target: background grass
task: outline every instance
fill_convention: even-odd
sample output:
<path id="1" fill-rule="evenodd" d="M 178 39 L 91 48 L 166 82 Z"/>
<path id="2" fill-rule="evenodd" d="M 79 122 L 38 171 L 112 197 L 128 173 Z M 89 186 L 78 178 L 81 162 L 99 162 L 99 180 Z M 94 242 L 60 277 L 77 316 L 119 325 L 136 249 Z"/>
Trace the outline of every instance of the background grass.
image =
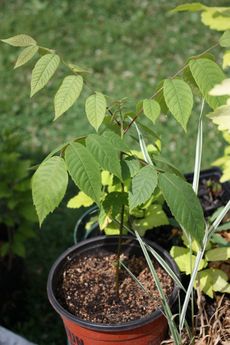
<path id="1" fill-rule="evenodd" d="M 71 62 L 89 67 L 92 71 L 89 81 L 90 87 L 116 98 L 128 97 L 131 104 L 152 95 L 157 84 L 161 79 L 172 75 L 181 67 L 188 57 L 201 52 L 217 41 L 219 34 L 210 31 L 200 23 L 200 15 L 196 13 L 171 15 L 167 11 L 183 2 L 174 0 L 169 1 L 143 0 L 61 0 L 44 1 L 2 0 L 0 4 L 1 37 L 5 38 L 20 33 L 31 34 L 41 45 L 56 49 L 63 56 Z M 1 111 L 0 122 L 1 127 L 13 125 L 27 134 L 22 146 L 25 155 L 30 156 L 37 162 L 50 150 L 67 139 L 90 131 L 85 119 L 83 104 L 88 93 L 85 91 L 79 102 L 60 119 L 52 124 L 53 114 L 52 98 L 66 71 L 61 70 L 48 86 L 31 100 L 29 94 L 30 72 L 35 61 L 13 72 L 13 65 L 19 50 L 2 44 L 0 58 L 0 107 Z M 49 268 L 54 260 L 72 241 L 73 228 L 78 216 L 78 212 L 66 210 L 64 201 L 63 204 L 54 215 L 49 217 L 36 239 L 30 242 L 28 249 L 27 263 L 30 276 L 29 285 L 25 292 L 27 302 L 25 306 L 26 320 L 11 327 L 39 345 L 60 345 L 64 343 L 65 336 L 60 321 L 47 302 L 46 291 L 46 281 Z M 186 135 L 171 116 L 163 116 L 155 127 L 162 139 L 163 154 L 184 172 L 192 171 L 193 166 L 194 148 L 196 133 L 196 125 L 199 113 L 199 101 L 198 101 L 188 126 Z M 209 121 L 205 121 L 205 132 L 203 168 L 210 166 L 211 162 L 223 153 L 223 141 L 217 130 Z M 227 5 L 228 1 L 211 0 L 202 2 L 208 6 Z M 74 193 L 74 187 L 71 187 L 69 195 Z"/>

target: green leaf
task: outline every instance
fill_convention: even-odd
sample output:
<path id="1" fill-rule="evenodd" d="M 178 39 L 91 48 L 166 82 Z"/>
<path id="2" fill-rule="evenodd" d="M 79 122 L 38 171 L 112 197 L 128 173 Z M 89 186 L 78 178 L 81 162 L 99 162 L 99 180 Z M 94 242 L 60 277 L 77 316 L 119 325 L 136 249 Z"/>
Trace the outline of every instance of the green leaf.
<path id="1" fill-rule="evenodd" d="M 128 205 L 128 194 L 124 192 L 119 192 L 115 191 L 108 194 L 103 202 L 103 207 L 106 214 L 107 215 L 114 218 L 119 214 L 120 214 L 122 206 L 124 205 Z"/>
<path id="2" fill-rule="evenodd" d="M 213 298 L 213 293 L 214 291 L 218 291 L 224 293 L 230 293 L 230 283 L 229 285 L 227 281 L 228 279 L 227 274 L 221 270 L 212 268 L 211 269 L 207 269 L 200 272 L 197 275 L 196 285 L 199 284 L 200 289 L 206 294 L 210 297 Z"/>
<path id="3" fill-rule="evenodd" d="M 193 255 L 191 257 L 191 264 L 190 261 L 190 249 L 188 248 L 181 247 L 177 246 L 173 246 L 170 251 L 171 256 L 173 257 L 177 264 L 181 272 L 185 272 L 187 274 L 191 274 L 194 268 L 196 257 L 197 256 Z M 200 262 L 198 270 L 202 270 L 207 265 L 206 261 L 202 259 Z"/>
<path id="4" fill-rule="evenodd" d="M 225 69 L 230 66 L 230 50 L 227 50 L 224 54 L 223 58 L 223 62 L 222 66 L 224 70 Z"/>
<path id="5" fill-rule="evenodd" d="M 132 180 L 132 188 L 130 192 L 129 193 L 129 206 L 130 210 L 131 210 L 140 205 L 144 203 L 150 198 L 154 191 L 157 185 L 158 180 L 157 173 L 153 166 L 148 165 L 143 168 L 136 174 Z"/>
<path id="6" fill-rule="evenodd" d="M 216 248 L 206 251 L 205 256 L 206 260 L 209 261 L 224 261 L 229 259 L 230 257 L 230 247 L 224 247 L 220 248 Z"/>
<path id="7" fill-rule="evenodd" d="M 198 59 L 196 60 L 192 60 L 188 63 L 192 74 L 198 86 L 200 91 L 204 98 L 206 100 L 210 107 L 214 109 L 221 105 L 225 104 L 227 97 L 213 97 L 209 95 L 209 91 L 217 84 L 221 83 L 225 79 L 225 75 L 218 65 L 214 62 L 208 59 Z"/>
<path id="8" fill-rule="evenodd" d="M 230 47 L 230 30 L 228 30 L 224 32 L 219 41 L 221 47 Z"/>
<path id="9" fill-rule="evenodd" d="M 214 86 L 209 92 L 210 95 L 213 96 L 217 96 L 230 95 L 230 78 L 226 78 L 228 79 L 224 79 L 221 83 Z"/>
<path id="10" fill-rule="evenodd" d="M 161 109 L 159 103 L 157 101 L 150 99 L 145 99 L 143 102 L 143 109 L 144 115 L 148 118 L 154 123 L 155 123 L 156 119 L 159 117 Z"/>
<path id="11" fill-rule="evenodd" d="M 39 48 L 38 46 L 34 45 L 27 47 L 24 49 L 22 51 L 19 55 L 16 62 L 14 67 L 15 69 L 25 64 L 30 60 L 32 59 L 32 58 L 37 52 Z"/>
<path id="12" fill-rule="evenodd" d="M 215 233 L 215 234 L 212 235 L 211 242 L 218 245 L 219 246 L 223 247 L 224 246 L 228 247 L 229 246 L 229 242 L 226 240 L 220 235 Z"/>
<path id="13" fill-rule="evenodd" d="M 79 96 L 82 90 L 83 84 L 83 77 L 79 76 L 70 75 L 70 76 L 65 77 L 55 96 L 54 100 L 55 112 L 55 119 L 57 119 L 72 106 Z"/>
<path id="14" fill-rule="evenodd" d="M 40 226 L 47 215 L 55 209 L 60 203 L 64 196 L 67 187 L 68 181 L 68 176 L 64 160 L 60 157 L 54 156 L 42 163 L 36 171 L 32 179 L 32 190 L 33 202 L 35 206 L 38 215 Z"/>
<path id="15" fill-rule="evenodd" d="M 69 208 L 74 208 L 87 207 L 91 206 L 94 202 L 89 196 L 84 193 L 85 192 L 80 191 L 76 196 L 72 198 L 68 201 L 67 206 Z"/>
<path id="16" fill-rule="evenodd" d="M 105 186 L 111 186 L 113 183 L 113 176 L 109 171 L 103 170 L 101 173 L 102 185 Z"/>
<path id="17" fill-rule="evenodd" d="M 129 148 L 121 137 L 117 134 L 109 130 L 103 132 L 102 136 L 106 138 L 116 149 L 122 152 L 128 152 L 130 151 Z"/>
<path id="18" fill-rule="evenodd" d="M 99 92 L 95 92 L 95 94 L 88 97 L 86 101 L 85 108 L 86 114 L 88 119 L 90 123 L 96 130 L 97 131 L 102 123 L 105 116 L 107 103 L 106 102 L 105 96 L 101 93 Z"/>
<path id="19" fill-rule="evenodd" d="M 230 28 L 230 23 L 228 14 L 226 17 L 226 12 L 227 8 L 225 7 L 207 7 L 205 11 L 201 14 L 201 19 L 203 23 L 204 24 L 208 26 L 212 29 L 214 30 L 221 31 L 229 30 Z"/>
<path id="20" fill-rule="evenodd" d="M 75 183 L 83 192 L 94 200 L 98 204 L 100 203 L 101 189 L 101 177 L 100 168 L 94 157 L 88 150 L 88 149 L 81 144 L 77 143 L 71 143 L 67 148 L 65 152 L 65 159 L 67 166 L 69 172 L 72 178 Z"/>
<path id="21" fill-rule="evenodd" d="M 161 108 L 161 110 L 163 114 L 167 114 L 168 113 L 168 109 L 167 105 L 165 101 L 163 89 L 164 81 L 160 81 L 158 85 L 156 90 L 154 99 L 158 102 Z"/>
<path id="22" fill-rule="evenodd" d="M 158 227 L 164 225 L 168 225 L 169 223 L 168 219 L 165 213 L 162 208 L 162 206 L 158 204 L 151 204 L 147 209 L 145 213 L 145 217 L 140 219 L 136 218 L 134 220 L 132 224 L 132 229 L 137 230 L 140 235 L 140 236 L 144 236 L 146 231 L 146 230 L 150 230 L 154 228 L 154 227 Z"/>
<path id="23" fill-rule="evenodd" d="M 166 160 L 166 159 L 159 155 L 152 155 L 152 158 L 155 163 L 157 166 L 158 167 L 165 170 L 169 172 L 171 172 L 181 177 L 182 178 L 184 178 L 183 174 L 178 170 L 176 166 L 175 166 L 170 162 Z"/>
<path id="24" fill-rule="evenodd" d="M 58 67 L 60 60 L 59 56 L 56 54 L 46 54 L 40 58 L 37 62 L 32 72 L 31 85 L 31 97 L 45 86 L 51 78 L 55 72 Z"/>
<path id="25" fill-rule="evenodd" d="M 108 171 L 115 175 L 119 178 L 121 179 L 121 169 L 119 157 L 119 151 L 112 145 L 108 142 L 106 138 L 103 137 L 96 134 L 92 134 L 87 137 L 86 142 L 86 146 L 87 148 L 98 162 L 103 169 Z"/>
<path id="26" fill-rule="evenodd" d="M 177 6 L 177 7 L 170 11 L 171 13 L 178 12 L 186 11 L 193 12 L 201 11 L 206 9 L 207 7 L 201 3 L 197 2 L 193 3 L 188 3 Z"/>
<path id="27" fill-rule="evenodd" d="M 140 164 L 139 160 L 133 157 L 128 157 L 123 160 L 122 160 L 121 164 L 122 168 L 122 175 L 124 180 L 125 180 L 130 177 L 134 177 L 137 174 L 141 167 Z"/>
<path id="28" fill-rule="evenodd" d="M 91 71 L 86 68 L 79 66 L 78 65 L 69 63 L 68 66 L 71 70 L 73 73 L 81 74 L 82 73 L 91 73 L 89 72 Z"/>
<path id="29" fill-rule="evenodd" d="M 187 123 L 191 114 L 192 109 L 193 105 L 193 95 L 191 89 L 187 83 L 182 80 L 174 79 L 176 80 L 166 79 L 164 82 L 164 95 L 166 103 L 171 113 L 182 126 L 186 130 Z"/>
<path id="30" fill-rule="evenodd" d="M 15 36 L 14 36 L 7 39 L 2 39 L 1 41 L 8 44 L 12 46 L 19 47 L 25 47 L 33 45 L 36 45 L 36 41 L 31 37 L 28 35 L 24 34 L 20 34 Z"/>
<path id="31" fill-rule="evenodd" d="M 172 213 L 180 225 L 184 228 L 187 233 L 191 235 L 192 239 L 196 239 L 200 244 L 202 240 L 204 235 L 204 228 L 205 226 L 203 213 L 202 208 L 198 199 L 192 188 L 192 186 L 181 178 L 173 174 L 169 173 L 165 173 L 159 175 L 159 186 L 170 209 Z"/>
<path id="32" fill-rule="evenodd" d="M 214 110 L 215 111 L 207 115 L 213 122 L 213 123 L 217 125 L 219 130 L 222 131 L 228 131 L 230 134 L 230 105 L 224 105 L 220 107 Z"/>

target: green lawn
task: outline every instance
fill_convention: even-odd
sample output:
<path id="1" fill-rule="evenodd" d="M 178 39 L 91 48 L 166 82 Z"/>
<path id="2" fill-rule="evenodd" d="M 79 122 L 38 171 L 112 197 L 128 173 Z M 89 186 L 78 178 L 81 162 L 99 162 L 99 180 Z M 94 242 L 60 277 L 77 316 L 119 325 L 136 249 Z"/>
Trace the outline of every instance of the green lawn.
<path id="1" fill-rule="evenodd" d="M 218 34 L 210 31 L 201 24 L 199 13 L 170 15 L 167 11 L 183 2 L 179 1 L 153 0 L 61 0 L 44 1 L 2 0 L 0 18 L 1 26 L 1 37 L 5 38 L 20 33 L 31 34 L 41 45 L 54 48 L 69 61 L 88 67 L 92 70 L 89 80 L 90 87 L 115 98 L 128 97 L 131 105 L 153 94 L 158 81 L 173 74 L 181 67 L 188 57 L 201 52 L 213 44 L 218 38 Z M 23 143 L 24 154 L 31 156 L 41 156 L 68 138 L 83 134 L 88 129 L 83 108 L 84 100 L 87 95 L 87 90 L 76 105 L 57 121 L 52 124 L 53 114 L 52 98 L 65 71 L 61 71 L 55 81 L 49 83 L 48 89 L 42 91 L 31 100 L 29 96 L 30 70 L 34 62 L 13 72 L 13 65 L 18 53 L 17 49 L 1 44 L 0 65 L 0 89 L 1 127 L 7 126 L 10 122 L 26 133 L 26 139 Z M 46 297 L 46 279 L 49 268 L 56 256 L 72 242 L 72 231 L 77 218 L 77 212 L 66 210 L 64 202 L 57 212 L 47 220 L 37 239 L 29 244 L 27 261 L 31 279 L 30 286 L 26 294 L 28 302 L 26 306 L 27 317 L 24 323 L 16 325 L 15 329 L 40 345 L 60 345 L 64 343 L 64 332 Z M 199 105 L 197 103 L 186 134 L 178 126 L 172 116 L 162 117 L 156 127 L 162 138 L 163 152 L 167 158 L 185 172 L 191 171 L 193 167 L 194 149 L 196 133 L 196 125 L 199 114 Z M 216 128 L 209 122 L 205 120 L 205 133 L 203 167 L 209 167 L 212 161 L 223 153 L 223 141 Z M 228 1 L 207 0 L 202 3 L 215 6 L 227 5 Z M 74 192 L 72 187 L 70 194 Z"/>

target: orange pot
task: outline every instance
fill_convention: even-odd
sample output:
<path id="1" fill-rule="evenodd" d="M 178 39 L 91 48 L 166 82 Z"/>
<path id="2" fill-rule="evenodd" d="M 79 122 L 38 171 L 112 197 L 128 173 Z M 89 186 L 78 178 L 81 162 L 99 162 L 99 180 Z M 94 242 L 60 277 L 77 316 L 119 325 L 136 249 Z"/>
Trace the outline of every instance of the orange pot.
<path id="1" fill-rule="evenodd" d="M 147 316 L 140 319 L 121 324 L 112 325 L 104 324 L 97 324 L 80 319 L 64 309 L 55 296 L 59 279 L 68 256 L 68 261 L 84 253 L 97 250 L 103 247 L 112 252 L 116 252 L 117 240 L 117 236 L 101 236 L 99 237 L 83 241 L 69 249 L 60 256 L 54 264 L 50 272 L 48 280 L 48 296 L 51 303 L 54 308 L 59 314 L 63 320 L 67 335 L 69 344 L 74 345 L 119 345 L 123 344 L 132 345 L 160 345 L 161 341 L 166 337 L 168 327 L 167 321 L 160 309 Z M 179 277 L 179 271 L 174 261 L 166 251 L 152 242 L 145 241 L 163 257 Z M 127 248 L 127 238 L 129 241 L 128 247 L 132 254 L 139 255 L 143 255 L 136 238 L 124 237 L 123 249 Z M 173 305 L 178 295 L 178 288 L 175 286 L 168 304 Z"/>

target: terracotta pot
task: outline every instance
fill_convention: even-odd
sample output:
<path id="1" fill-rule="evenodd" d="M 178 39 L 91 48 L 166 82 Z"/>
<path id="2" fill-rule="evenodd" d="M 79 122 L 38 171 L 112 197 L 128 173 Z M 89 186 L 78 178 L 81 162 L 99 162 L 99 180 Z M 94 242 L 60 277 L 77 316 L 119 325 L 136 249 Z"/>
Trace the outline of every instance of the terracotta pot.
<path id="1" fill-rule="evenodd" d="M 56 297 L 59 278 L 62 273 L 64 265 L 68 256 L 68 261 L 83 254 L 103 248 L 113 253 L 116 253 L 117 242 L 118 236 L 101 236 L 83 241 L 64 252 L 56 261 L 50 271 L 47 288 L 50 302 L 54 308 L 62 318 L 68 338 L 69 344 L 74 345 L 117 345 L 121 344 L 134 345 L 160 345 L 161 341 L 165 338 L 168 328 L 167 321 L 162 313 L 160 309 L 147 316 L 140 319 L 121 324 L 109 325 L 92 323 L 79 318 L 73 315 L 65 309 L 58 301 Z M 123 239 L 122 248 L 128 250 L 131 255 L 143 256 L 142 251 L 137 240 L 124 235 Z M 163 257 L 179 277 L 179 271 L 174 261 L 168 253 L 159 246 L 151 242 L 145 241 L 150 245 Z M 172 306 L 176 300 L 178 295 L 178 288 L 175 286 L 168 303 Z"/>

